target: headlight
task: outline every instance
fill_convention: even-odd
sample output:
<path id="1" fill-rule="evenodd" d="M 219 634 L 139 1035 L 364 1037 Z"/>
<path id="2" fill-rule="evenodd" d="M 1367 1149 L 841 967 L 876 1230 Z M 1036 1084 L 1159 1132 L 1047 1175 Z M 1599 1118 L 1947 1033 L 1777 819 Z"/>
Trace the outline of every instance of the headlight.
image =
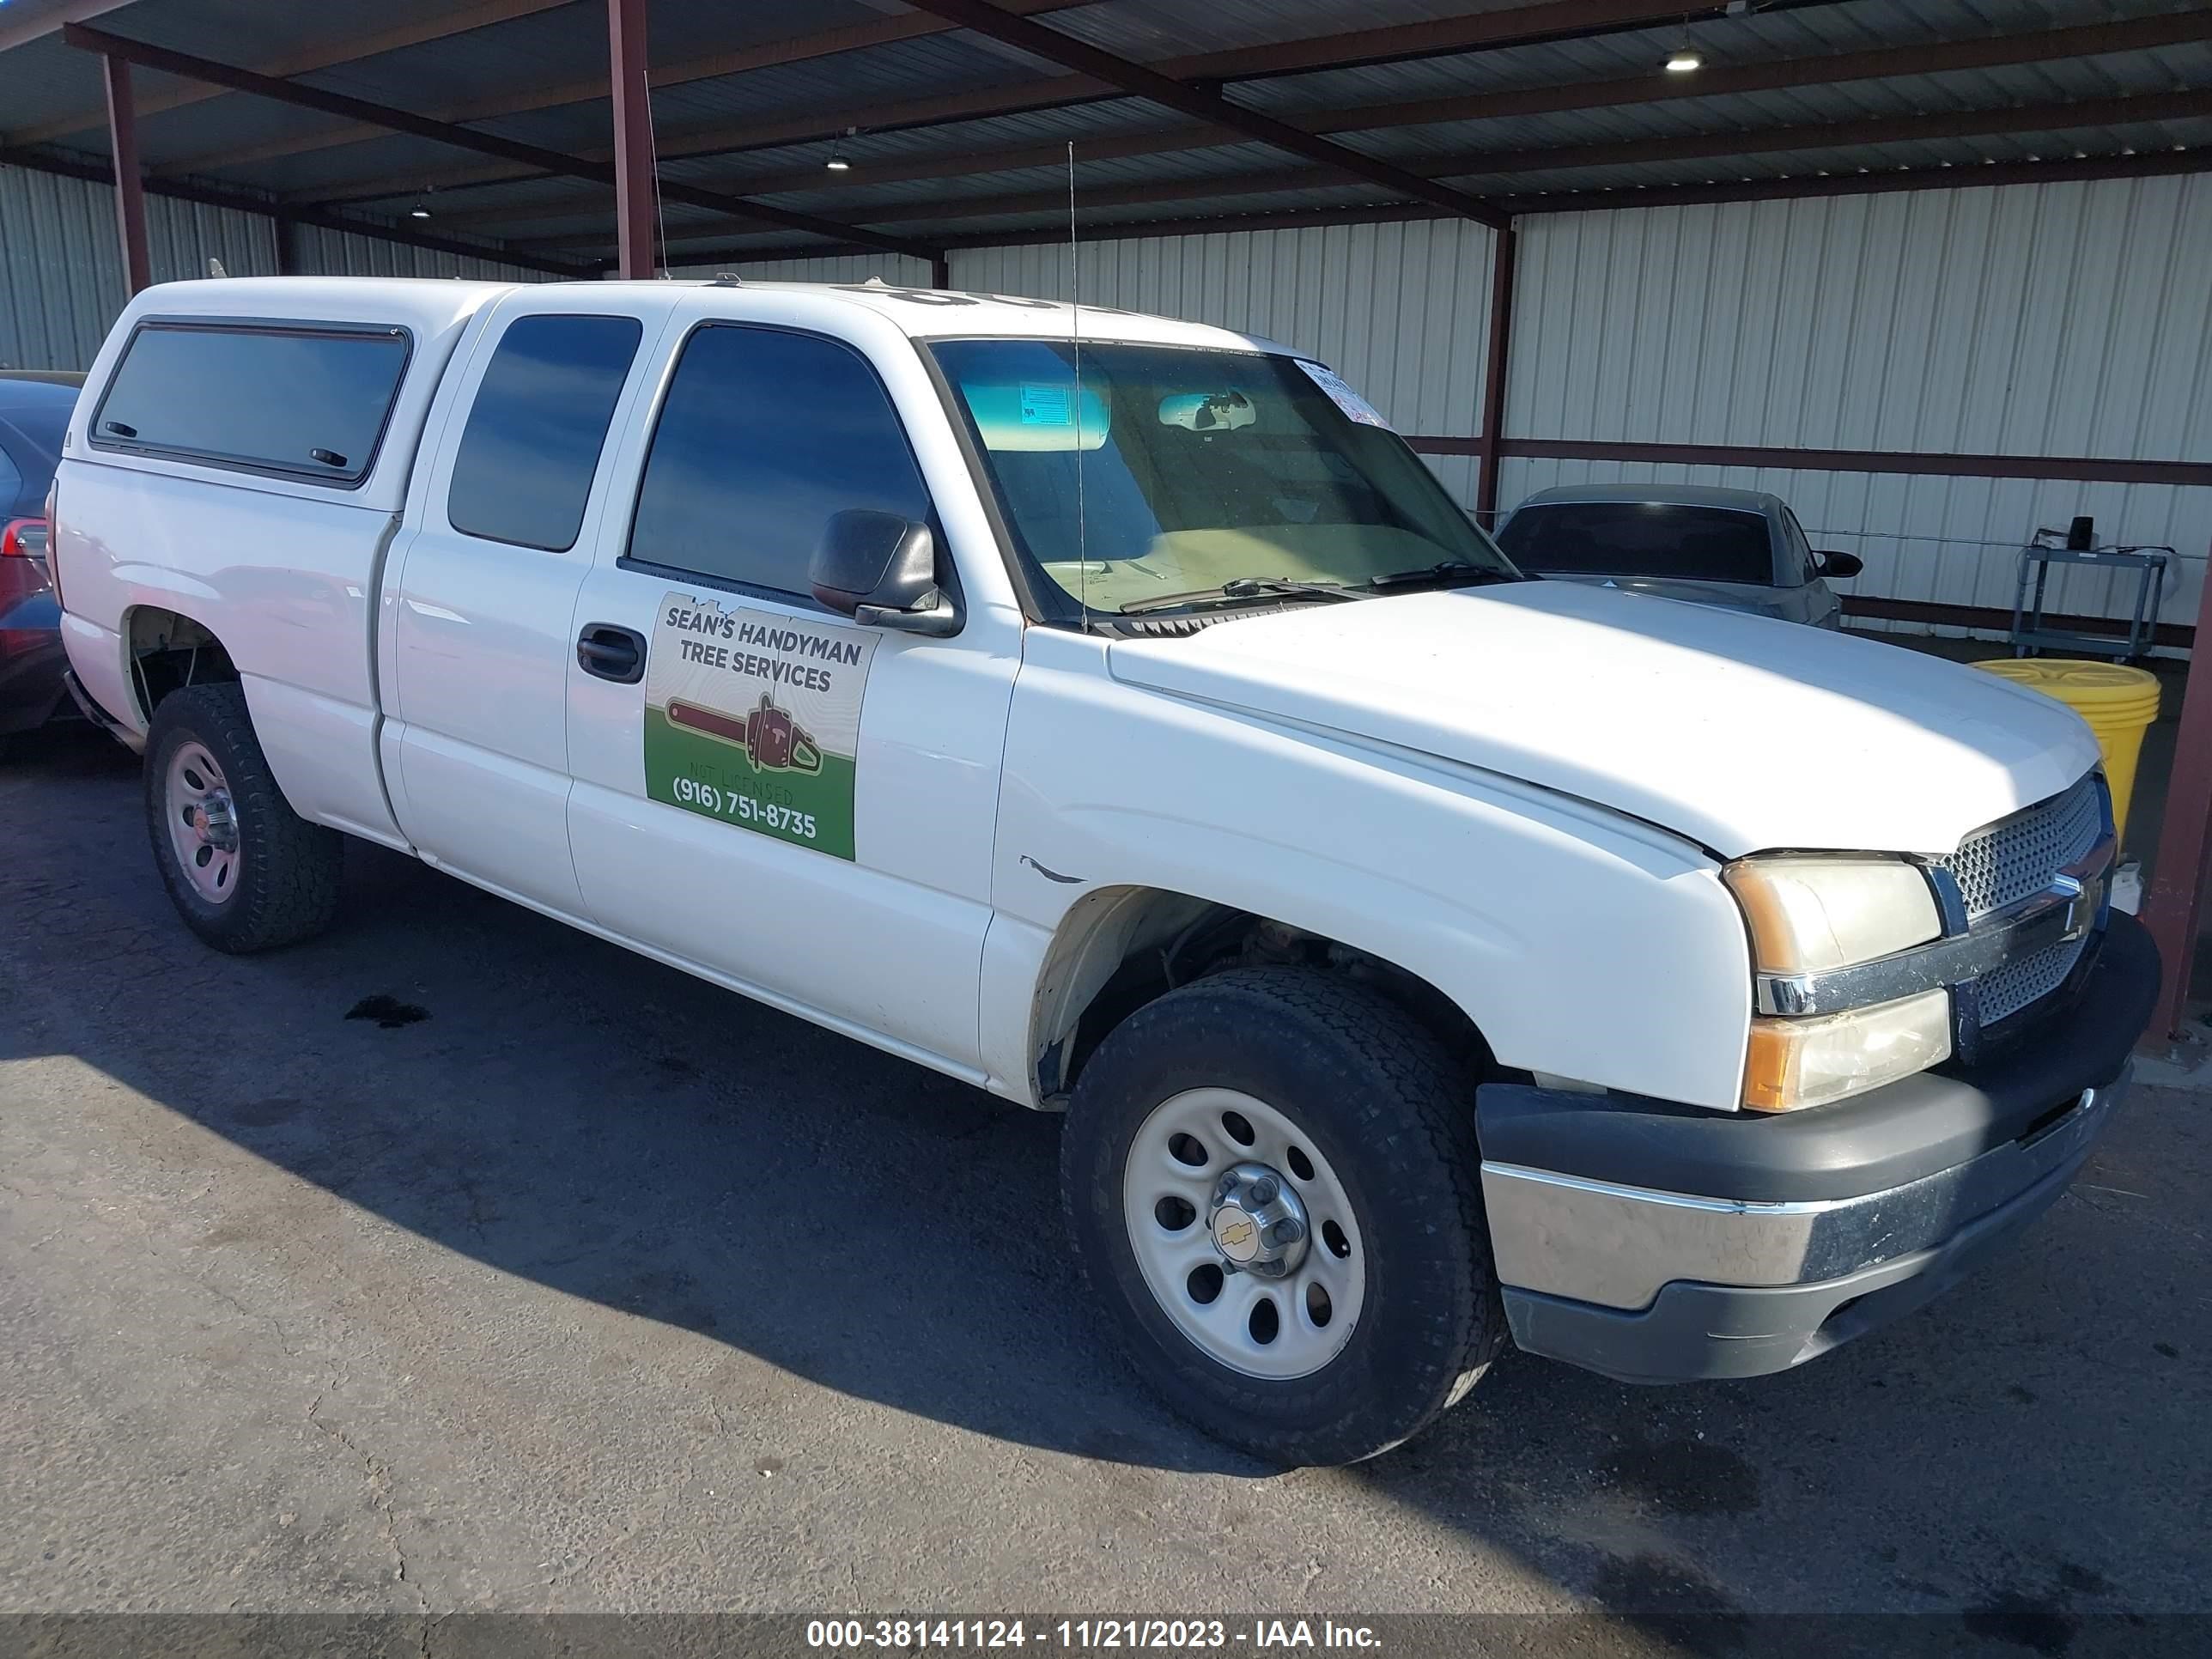
<path id="1" fill-rule="evenodd" d="M 1751 935 L 1755 969 L 1764 975 L 1824 972 L 1875 959 L 1940 937 L 1941 921 L 1929 881 L 1918 868 L 1900 860 L 1778 857 L 1741 860 L 1726 867 L 1723 876 L 1739 900 Z"/>
<path id="2" fill-rule="evenodd" d="M 1820 975 L 1871 962 L 1939 939 L 1943 929 L 1932 890 L 1921 870 L 1900 859 L 1784 857 L 1740 860 L 1723 872 L 1745 915 L 1755 972 L 1763 977 Z M 1758 1017 L 1753 1019 L 1741 1101 L 1747 1109 L 1782 1112 L 1817 1105 L 1868 1091 L 1937 1064 L 1951 1053 L 1949 995 L 1937 989 L 1877 1005 L 1819 1017 Z"/>
<path id="3" fill-rule="evenodd" d="M 1948 1058 L 1951 1051 L 1950 1000 L 1948 992 L 1937 990 L 1849 1012 L 1815 1018 L 1758 1017 L 1753 1020 L 1741 1101 L 1746 1109 L 1771 1112 L 1793 1110 L 1846 1097 L 1925 1069 Z"/>

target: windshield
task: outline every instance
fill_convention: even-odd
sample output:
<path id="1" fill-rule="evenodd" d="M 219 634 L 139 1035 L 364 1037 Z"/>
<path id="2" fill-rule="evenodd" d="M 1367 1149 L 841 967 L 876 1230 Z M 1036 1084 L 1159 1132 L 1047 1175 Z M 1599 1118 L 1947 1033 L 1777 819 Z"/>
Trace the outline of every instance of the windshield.
<path id="1" fill-rule="evenodd" d="M 1765 515 L 1746 510 L 1684 504 L 1595 501 L 1531 505 L 1516 512 L 1499 532 L 1500 544 L 1521 568 L 1538 573 L 1665 578 L 1725 583 L 1773 585 L 1775 566 Z"/>
<path id="2" fill-rule="evenodd" d="M 1079 397 L 1073 344 L 1042 339 L 939 342 L 933 349 L 972 426 L 1002 509 L 1026 562 L 1047 580 L 1042 595 L 1073 616 L 1079 594 L 1091 611 L 1155 611 L 1186 594 L 1196 604 L 1225 586 L 1284 581 L 1356 585 L 1446 564 L 1509 574 L 1511 568 L 1404 442 L 1328 370 L 1283 356 L 1114 343 L 1083 343 Z"/>

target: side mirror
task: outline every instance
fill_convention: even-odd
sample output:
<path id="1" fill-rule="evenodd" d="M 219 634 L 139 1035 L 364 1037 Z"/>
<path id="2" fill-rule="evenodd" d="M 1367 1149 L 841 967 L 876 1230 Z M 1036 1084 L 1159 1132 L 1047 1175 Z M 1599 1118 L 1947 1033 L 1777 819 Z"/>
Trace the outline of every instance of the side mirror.
<path id="1" fill-rule="evenodd" d="M 1817 553 L 1817 574 L 1823 577 L 1847 579 L 1858 575 L 1863 570 L 1863 561 L 1861 556 L 1849 552 L 1831 550 Z"/>
<path id="2" fill-rule="evenodd" d="M 817 601 L 864 624 L 933 635 L 957 633 L 961 621 L 957 609 L 937 585 L 933 536 L 927 525 L 873 509 L 849 509 L 833 514 L 825 525 L 810 563 L 810 584 Z"/>

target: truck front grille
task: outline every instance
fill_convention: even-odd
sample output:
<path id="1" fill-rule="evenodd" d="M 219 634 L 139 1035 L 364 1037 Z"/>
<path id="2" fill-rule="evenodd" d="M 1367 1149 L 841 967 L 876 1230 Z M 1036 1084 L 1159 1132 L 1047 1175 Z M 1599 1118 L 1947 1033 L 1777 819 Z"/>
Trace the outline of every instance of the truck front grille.
<path id="1" fill-rule="evenodd" d="M 1979 1023 L 1984 1026 L 1992 1025 L 2059 989 L 2091 941 L 2086 938 L 2066 941 L 2007 964 L 1985 975 L 1980 982 Z"/>
<path id="2" fill-rule="evenodd" d="M 1937 864 L 1950 872 L 1958 884 L 1970 923 L 2045 890 L 2062 870 L 2089 855 L 2105 835 L 2105 787 L 2100 773 L 2093 771 L 2063 793 L 1966 837 L 1956 852 Z M 2061 943 L 1987 974 L 1980 984 L 1979 1023 L 1985 1028 L 2027 1008 L 2060 988 L 2094 940 L 2094 937 Z"/>
<path id="3" fill-rule="evenodd" d="M 1938 863 L 1957 880 L 1970 921 L 2044 890 L 2062 869 L 2089 854 L 2104 833 L 2103 788 L 2100 775 L 2093 771 L 2063 793 L 1966 836 L 1955 853 Z"/>

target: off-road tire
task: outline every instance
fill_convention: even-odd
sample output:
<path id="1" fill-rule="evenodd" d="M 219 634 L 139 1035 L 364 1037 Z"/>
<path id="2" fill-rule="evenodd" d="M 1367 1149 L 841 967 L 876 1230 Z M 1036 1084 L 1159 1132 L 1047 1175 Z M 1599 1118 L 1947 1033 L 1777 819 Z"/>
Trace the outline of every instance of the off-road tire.
<path id="1" fill-rule="evenodd" d="M 154 858 L 169 896 L 186 923 L 206 944 L 230 954 L 248 954 L 298 943 L 324 930 L 337 907 L 345 838 L 335 830 L 309 823 L 295 813 L 275 781 L 253 728 L 242 687 L 228 683 L 182 688 L 161 700 L 150 722 L 143 777 L 148 823 Z M 204 744 L 221 769 L 233 799 L 240 854 L 237 891 L 219 904 L 199 896 L 180 868 L 167 823 L 166 781 L 173 750 L 191 739 Z"/>
<path id="2" fill-rule="evenodd" d="M 1104 1039 L 1079 1078 L 1063 1130 L 1063 1200 L 1079 1262 L 1133 1364 L 1172 1409 L 1215 1438 L 1279 1466 L 1337 1465 L 1373 1457 L 1414 1435 L 1464 1395 L 1500 1352 L 1507 1334 L 1481 1203 L 1472 1102 L 1463 1074 L 1437 1042 L 1389 1000 L 1356 983 L 1305 969 L 1237 969 L 1200 980 L 1143 1006 Z M 1123 1214 L 1124 1160 L 1142 1122 L 1163 1101 L 1204 1086 L 1243 1091 L 1289 1115 L 1316 1145 L 1347 1190 L 1366 1249 L 1365 1301 L 1350 1341 L 1319 1371 L 1286 1382 L 1249 1377 L 1204 1353 L 1173 1324 L 1141 1275 Z"/>

